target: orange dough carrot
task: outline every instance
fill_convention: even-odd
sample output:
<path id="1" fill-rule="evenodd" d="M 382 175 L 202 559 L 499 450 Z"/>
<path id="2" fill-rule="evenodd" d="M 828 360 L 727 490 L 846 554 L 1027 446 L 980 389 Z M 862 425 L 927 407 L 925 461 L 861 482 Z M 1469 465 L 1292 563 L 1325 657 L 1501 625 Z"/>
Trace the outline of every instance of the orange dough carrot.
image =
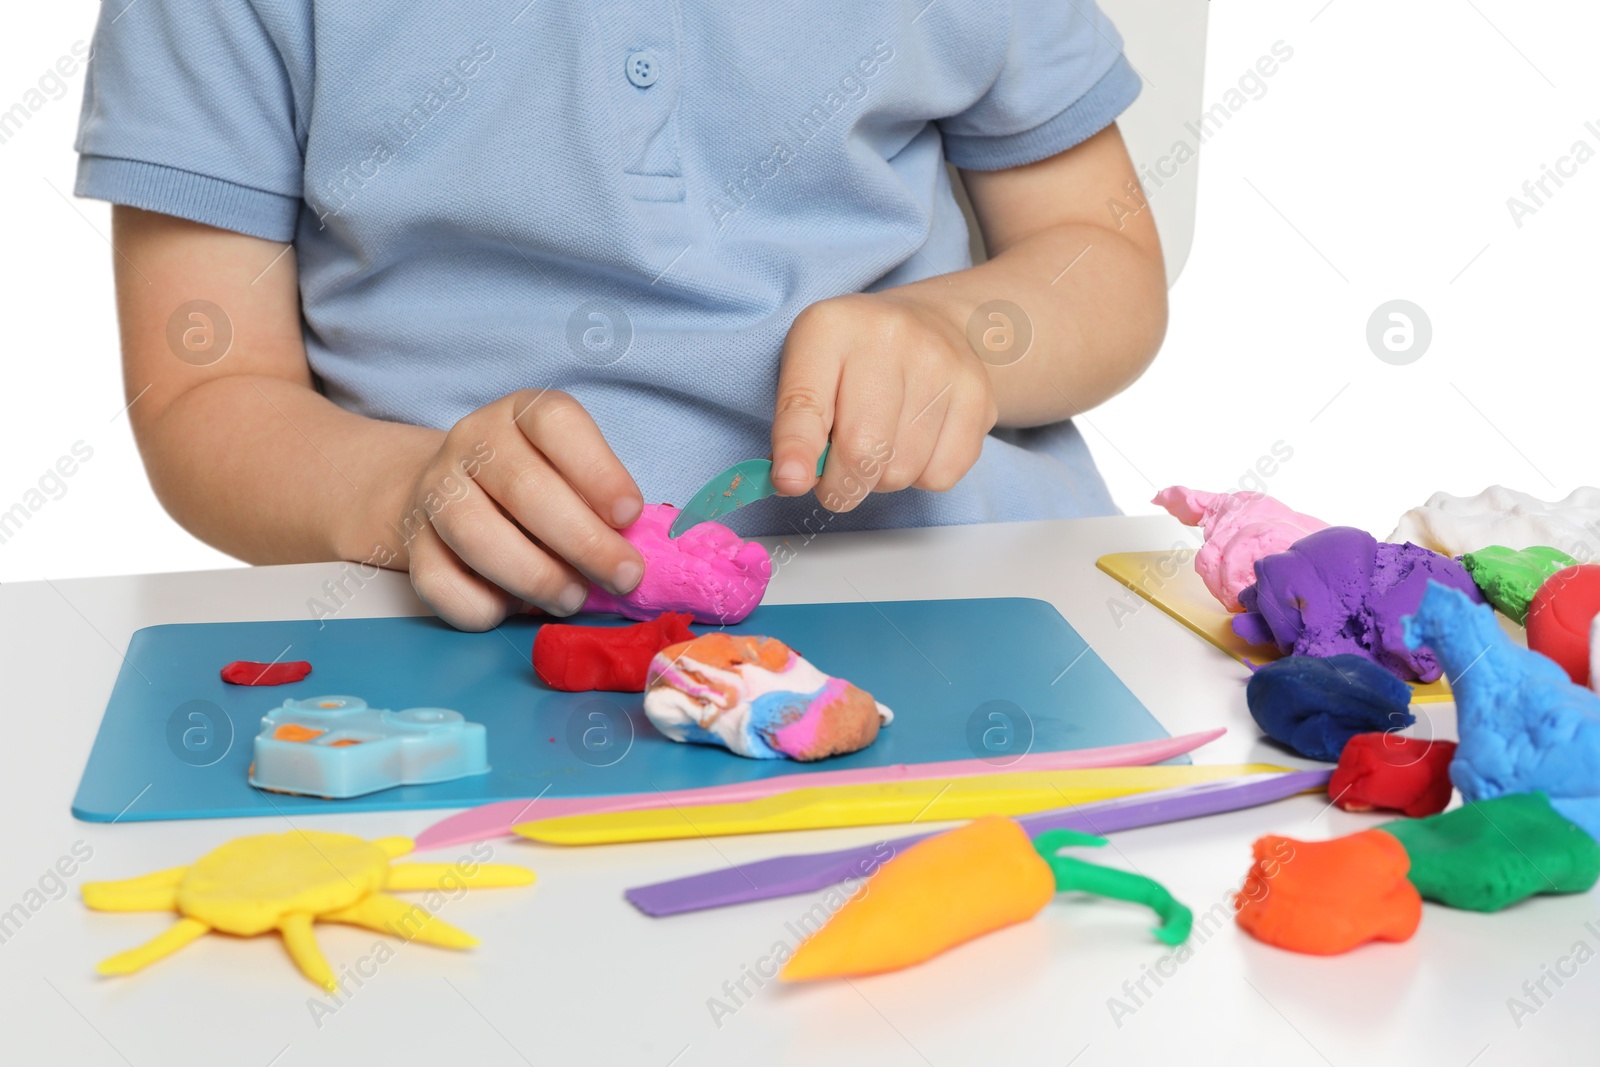
<path id="1" fill-rule="evenodd" d="M 1409 857 L 1397 840 L 1380 830 L 1372 829 L 1328 841 L 1310 843 L 1268 834 L 1253 845 L 1254 862 L 1236 899 L 1238 925 L 1258 940 L 1297 952 L 1319 955 L 1340 954 L 1370 940 L 1405 941 L 1415 932 L 1423 915 L 1420 894 L 1408 879 Z"/>
<path id="2" fill-rule="evenodd" d="M 1058 884 L 1050 866 L 1038 853 L 1024 830 L 1014 820 L 990 815 L 916 844 L 881 867 L 862 893 L 848 901 L 818 933 L 802 944 L 781 972 L 782 979 L 792 981 L 886 972 L 917 964 L 970 939 L 1032 918 L 1055 896 Z"/>

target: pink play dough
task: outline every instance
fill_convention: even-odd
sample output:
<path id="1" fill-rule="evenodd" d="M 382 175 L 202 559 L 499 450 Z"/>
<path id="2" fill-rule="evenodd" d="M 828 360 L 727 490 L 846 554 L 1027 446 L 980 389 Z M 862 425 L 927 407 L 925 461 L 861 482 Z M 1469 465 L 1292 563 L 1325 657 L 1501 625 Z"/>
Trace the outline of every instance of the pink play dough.
<path id="1" fill-rule="evenodd" d="M 1257 580 L 1254 567 L 1256 560 L 1283 551 L 1304 535 L 1327 528 L 1327 522 L 1293 511 L 1269 496 L 1255 492 L 1214 493 L 1173 486 L 1158 492 L 1152 502 L 1164 508 L 1182 523 L 1202 528 L 1206 542 L 1196 553 L 1195 568 L 1210 592 L 1231 612 L 1242 612 L 1238 594 Z"/>
<path id="2" fill-rule="evenodd" d="M 771 561 L 765 548 L 758 543 L 745 541 L 718 522 L 702 522 L 675 539 L 668 538 L 668 530 L 680 511 L 669 504 L 646 505 L 638 519 L 620 533 L 639 550 L 644 560 L 644 575 L 637 588 L 620 597 L 593 585 L 581 611 L 593 613 L 612 613 L 647 622 L 663 612 L 687 612 L 702 624 L 732 624 L 744 620 L 761 601 L 771 577 Z"/>

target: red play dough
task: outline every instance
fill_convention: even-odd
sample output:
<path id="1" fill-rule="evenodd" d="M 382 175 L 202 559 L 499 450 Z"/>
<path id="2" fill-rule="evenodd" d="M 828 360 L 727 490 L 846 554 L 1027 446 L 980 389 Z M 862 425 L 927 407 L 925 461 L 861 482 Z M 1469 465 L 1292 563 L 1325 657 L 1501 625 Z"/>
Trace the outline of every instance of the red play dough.
<path id="1" fill-rule="evenodd" d="M 269 664 L 249 661 L 234 661 L 222 668 L 220 673 L 223 681 L 230 684 L 252 686 L 273 686 L 297 682 L 305 678 L 312 671 L 312 664 L 304 661 L 290 661 Z"/>
<path id="2" fill-rule="evenodd" d="M 572 692 L 596 690 L 623 692 L 644 692 L 648 666 L 657 652 L 673 644 L 692 640 L 695 636 L 688 626 L 693 616 L 687 613 L 665 612 L 653 620 L 622 627 L 589 627 L 546 622 L 536 633 L 532 651 L 533 668 L 540 679 L 554 689 Z"/>
<path id="3" fill-rule="evenodd" d="M 1449 804 L 1453 790 L 1448 769 L 1457 747 L 1456 742 L 1427 740 L 1388 733 L 1373 732 L 1356 735 L 1346 743 L 1328 787 L 1329 795 L 1340 809 L 1355 812 L 1378 810 L 1397 811 L 1416 819 L 1442 812 Z"/>
<path id="4" fill-rule="evenodd" d="M 1528 647 L 1553 659 L 1564 668 L 1575 684 L 1588 686 L 1590 674 L 1590 624 L 1600 610 L 1600 565 L 1580 564 L 1558 571 L 1542 584 L 1531 601 L 1526 624 Z"/>

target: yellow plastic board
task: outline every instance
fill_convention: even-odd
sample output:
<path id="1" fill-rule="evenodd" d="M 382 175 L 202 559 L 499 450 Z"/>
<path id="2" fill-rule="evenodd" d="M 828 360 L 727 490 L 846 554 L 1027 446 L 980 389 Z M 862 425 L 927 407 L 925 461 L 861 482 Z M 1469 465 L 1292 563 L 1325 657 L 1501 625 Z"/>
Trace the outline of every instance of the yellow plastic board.
<path id="1" fill-rule="evenodd" d="M 1280 658 L 1280 654 L 1273 645 L 1250 646 L 1235 634 L 1231 626 L 1232 616 L 1214 598 L 1188 560 L 1175 557 L 1170 550 L 1116 553 L 1101 557 L 1096 563 L 1100 569 L 1233 658 L 1259 666 Z M 1449 701 L 1453 699 L 1447 683 L 1441 678 L 1431 683 L 1412 683 L 1414 703 Z"/>

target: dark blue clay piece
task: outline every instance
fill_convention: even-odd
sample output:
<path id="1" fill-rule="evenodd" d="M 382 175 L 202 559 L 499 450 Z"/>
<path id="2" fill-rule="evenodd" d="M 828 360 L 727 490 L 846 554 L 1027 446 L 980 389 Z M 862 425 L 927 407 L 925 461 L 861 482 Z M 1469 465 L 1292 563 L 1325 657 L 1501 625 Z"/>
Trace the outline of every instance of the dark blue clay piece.
<path id="1" fill-rule="evenodd" d="M 1254 719 L 1268 736 L 1310 759 L 1337 762 L 1346 743 L 1355 734 L 1405 729 L 1416 721 L 1408 709 L 1411 687 L 1367 658 L 1352 653 L 1327 657 L 1289 656 L 1255 670 L 1246 688 L 1247 704 Z"/>

